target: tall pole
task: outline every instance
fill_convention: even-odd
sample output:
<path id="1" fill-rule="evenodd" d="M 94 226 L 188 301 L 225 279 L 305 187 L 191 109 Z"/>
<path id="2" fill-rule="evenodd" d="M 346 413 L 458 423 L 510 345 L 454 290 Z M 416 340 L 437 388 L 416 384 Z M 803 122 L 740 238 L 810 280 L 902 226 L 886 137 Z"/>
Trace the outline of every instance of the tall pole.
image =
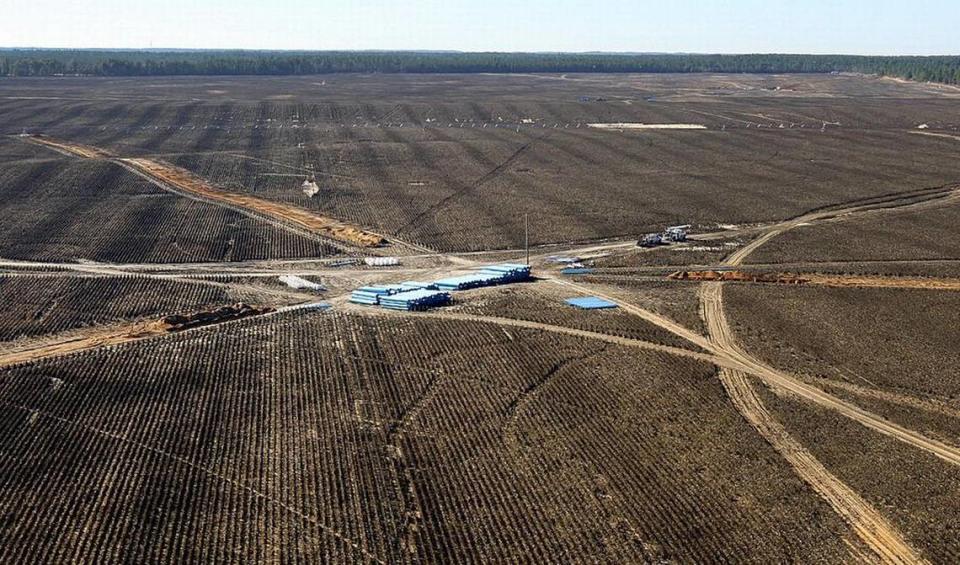
<path id="1" fill-rule="evenodd" d="M 530 266 L 529 249 L 529 238 L 528 219 L 528 215 L 529 214 L 525 213 L 525 245 L 526 261 L 526 265 Z"/>

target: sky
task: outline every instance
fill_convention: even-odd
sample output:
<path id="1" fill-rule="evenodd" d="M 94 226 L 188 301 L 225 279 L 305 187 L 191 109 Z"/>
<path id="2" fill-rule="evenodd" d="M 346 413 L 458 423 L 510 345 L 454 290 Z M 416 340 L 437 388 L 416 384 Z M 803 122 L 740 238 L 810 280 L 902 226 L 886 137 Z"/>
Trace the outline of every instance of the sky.
<path id="1" fill-rule="evenodd" d="M 377 0 L 47 0 L 0 0 L 0 47 L 121 48 L 205 48 L 357 50 L 564 51 L 742 53 L 828 53 L 906 55 L 960 55 L 960 0 Z"/>

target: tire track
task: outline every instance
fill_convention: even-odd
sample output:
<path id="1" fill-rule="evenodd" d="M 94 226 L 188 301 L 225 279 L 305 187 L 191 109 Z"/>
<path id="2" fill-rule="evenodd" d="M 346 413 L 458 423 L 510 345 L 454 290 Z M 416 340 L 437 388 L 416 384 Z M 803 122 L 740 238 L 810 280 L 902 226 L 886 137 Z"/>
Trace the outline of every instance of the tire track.
<path id="1" fill-rule="evenodd" d="M 721 367 L 719 374 L 724 387 L 736 408 L 773 448 L 784 457 L 798 475 L 834 509 L 854 530 L 884 563 L 914 563 L 923 561 L 890 523 L 856 493 L 826 469 L 805 447 L 790 436 L 783 427 L 766 409 L 756 394 L 744 371 Z M 701 288 L 700 299 L 709 333 L 715 344 L 750 368 L 750 372 L 767 384 L 796 394 L 806 399 L 835 410 L 877 431 L 891 435 L 881 424 L 880 418 L 765 366 L 751 358 L 738 347 L 723 312 L 722 295 L 722 283 L 705 283 Z M 910 437 L 928 450 L 936 451 L 936 446 L 926 444 L 932 440 Z M 917 435 L 905 430 L 899 430 L 909 435 Z M 960 465 L 960 457 L 953 462 Z"/>
<path id="2" fill-rule="evenodd" d="M 438 319 L 461 321 L 490 323 L 502 326 L 530 329 L 607 342 L 614 344 L 652 350 L 678 356 L 688 357 L 716 365 L 740 366 L 730 363 L 722 357 L 698 352 L 691 350 L 639 340 L 566 327 L 518 319 L 455 313 L 430 312 L 426 313 L 415 313 L 397 312 L 390 315 L 406 315 Z M 706 339 L 700 338 L 706 344 Z"/>
<path id="3" fill-rule="evenodd" d="M 788 460 L 800 477 L 828 502 L 882 561 L 888 563 L 906 563 L 923 562 L 898 532 L 854 492 L 829 473 L 825 475 L 817 470 L 818 461 L 796 441 L 787 442 L 785 433 L 775 433 L 780 425 L 759 405 L 763 412 L 758 412 L 755 404 L 760 399 L 752 400 L 746 394 L 756 396 L 749 382 L 736 383 L 737 373 L 757 376 L 770 386 L 784 390 L 838 412 L 868 427 L 931 453 L 960 467 L 960 450 L 888 422 L 881 417 L 839 399 L 815 387 L 778 371 L 749 356 L 738 347 L 723 314 L 721 295 L 722 283 L 705 283 L 701 295 L 702 305 L 711 340 L 706 338 L 656 314 L 570 282 L 555 280 L 554 282 L 613 301 L 623 308 L 703 348 L 715 356 L 731 399 L 741 412 L 751 425 L 758 421 L 758 431 L 779 442 L 779 446 L 771 443 L 779 451 L 789 452 L 794 460 Z"/>
<path id="4" fill-rule="evenodd" d="M 394 233 L 403 233 L 404 231 L 417 224 L 430 214 L 434 214 L 455 199 L 468 193 L 478 189 L 501 174 L 514 162 L 534 144 L 550 134 L 546 133 L 527 142 L 515 151 L 503 161 L 486 173 L 468 185 L 458 190 L 437 202 L 418 214 L 412 219 L 404 225 L 397 229 Z"/>
<path id="5" fill-rule="evenodd" d="M 953 408 L 945 402 L 887 391 L 822 377 L 811 377 L 818 381 L 822 387 L 839 389 L 861 397 L 872 399 L 937 414 L 948 417 L 960 419 L 960 409 Z"/>

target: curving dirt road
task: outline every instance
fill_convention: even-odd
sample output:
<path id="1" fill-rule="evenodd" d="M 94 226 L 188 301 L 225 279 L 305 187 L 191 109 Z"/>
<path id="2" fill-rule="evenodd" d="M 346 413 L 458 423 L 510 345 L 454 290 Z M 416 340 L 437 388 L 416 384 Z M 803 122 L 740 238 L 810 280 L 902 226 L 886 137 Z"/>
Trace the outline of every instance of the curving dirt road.
<path id="1" fill-rule="evenodd" d="M 724 358 L 709 354 L 647 341 L 627 338 L 613 335 L 519 319 L 458 313 L 450 313 L 438 311 L 432 311 L 424 313 L 397 311 L 388 313 L 376 312 L 376 314 L 410 316 L 445 320 L 479 322 L 495 324 L 500 326 L 530 329 L 607 342 L 613 344 L 652 350 L 674 355 L 692 358 L 712 364 L 719 365 L 740 366 L 730 362 Z M 355 310 L 368 314 L 372 313 L 361 306 Z"/>
<path id="2" fill-rule="evenodd" d="M 924 562 L 893 526 L 855 492 L 834 476 L 783 428 L 762 405 L 745 373 L 757 376 L 769 386 L 788 391 L 800 397 L 836 411 L 869 428 L 931 453 L 953 465 L 960 465 L 960 449 L 929 438 L 917 432 L 889 422 L 885 419 L 771 367 L 745 352 L 739 345 L 729 326 L 723 309 L 722 282 L 707 282 L 701 287 L 700 298 L 702 313 L 715 354 L 723 354 L 745 366 L 746 371 L 720 367 L 720 378 L 732 401 L 741 413 L 776 450 L 789 462 L 796 472 L 844 518 L 881 561 L 891 563 Z M 773 238 L 802 224 L 859 214 L 895 209 L 916 208 L 940 204 L 958 199 L 958 188 L 942 187 L 896 197 L 877 199 L 810 213 L 774 226 L 726 258 L 722 265 L 733 267 L 741 265 L 748 256 Z"/>
<path id="3" fill-rule="evenodd" d="M 834 219 L 863 213 L 889 211 L 895 209 L 899 211 L 922 208 L 960 200 L 960 187 L 952 184 L 893 195 L 864 200 L 853 203 L 812 212 L 770 226 L 761 235 L 728 256 L 722 264 L 726 266 L 740 266 L 747 257 L 759 248 L 780 234 L 805 224 Z"/>
<path id="4" fill-rule="evenodd" d="M 704 283 L 701 293 L 701 304 L 710 335 L 717 349 L 716 353 L 725 355 L 730 359 L 741 364 L 747 372 L 759 378 L 771 386 L 784 390 L 824 407 L 838 412 L 869 428 L 926 451 L 952 464 L 960 466 L 960 449 L 929 438 L 924 435 L 891 422 L 880 416 L 845 401 L 799 379 L 771 367 L 753 357 L 740 348 L 728 325 L 723 309 L 722 298 L 722 283 Z"/>
<path id="5" fill-rule="evenodd" d="M 553 280 L 553 282 L 615 302 L 622 308 L 680 336 L 708 351 L 719 368 L 720 378 L 733 403 L 745 418 L 787 461 L 799 476 L 806 482 L 847 522 L 862 541 L 872 550 L 879 561 L 886 563 L 924 563 L 923 559 L 912 549 L 902 536 L 879 512 L 825 468 L 813 455 L 787 433 L 781 424 L 764 408 L 747 377 L 752 374 L 772 386 L 776 386 L 844 414 L 872 428 L 931 452 L 960 466 L 960 451 L 885 421 L 880 417 L 845 402 L 819 389 L 780 372 L 751 357 L 739 348 L 723 314 L 721 289 L 723 283 L 705 283 L 701 297 L 710 340 L 663 317 L 610 296 L 568 281 Z"/>

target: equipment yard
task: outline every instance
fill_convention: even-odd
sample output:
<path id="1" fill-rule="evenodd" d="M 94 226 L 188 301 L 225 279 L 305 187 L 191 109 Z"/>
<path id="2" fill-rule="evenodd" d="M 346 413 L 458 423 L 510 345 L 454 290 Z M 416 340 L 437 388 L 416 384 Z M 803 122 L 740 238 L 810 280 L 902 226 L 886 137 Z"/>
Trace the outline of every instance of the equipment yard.
<path id="1" fill-rule="evenodd" d="M 528 562 L 806 562 L 955 563 L 960 555 L 960 144 L 960 90 L 864 75 L 342 74 L 321 77 L 3 78 L 0 89 L 0 562 L 373 562 L 377 563 Z"/>

